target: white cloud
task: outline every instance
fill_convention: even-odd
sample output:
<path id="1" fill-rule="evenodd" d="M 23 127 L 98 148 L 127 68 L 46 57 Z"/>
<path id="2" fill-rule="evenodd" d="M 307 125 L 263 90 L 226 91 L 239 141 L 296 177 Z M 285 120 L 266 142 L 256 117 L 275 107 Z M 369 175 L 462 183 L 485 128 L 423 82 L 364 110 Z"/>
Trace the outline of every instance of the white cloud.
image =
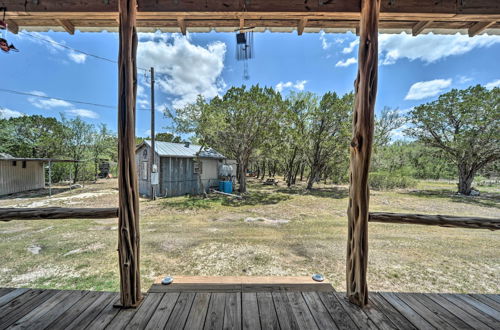
<path id="1" fill-rule="evenodd" d="M 346 67 L 352 64 L 356 64 L 357 63 L 357 59 L 353 57 L 352 57 L 345 60 L 341 60 L 337 62 L 335 66 L 338 67 Z"/>
<path id="2" fill-rule="evenodd" d="M 0 119 L 6 119 L 20 117 L 25 115 L 24 113 L 17 111 L 5 108 L 0 108 Z"/>
<path id="3" fill-rule="evenodd" d="M 195 101 L 197 96 L 201 95 L 207 98 L 211 98 L 220 94 L 226 86 L 221 76 L 224 65 L 224 59 L 226 52 L 226 44 L 219 41 L 214 42 L 205 47 L 192 44 L 188 38 L 174 33 L 169 39 L 165 34 L 162 38 L 140 42 L 138 49 L 138 62 L 140 67 L 155 67 L 157 86 L 163 91 L 173 97 L 172 106 L 177 109 Z M 156 34 L 146 36 L 152 38 L 159 35 Z"/>
<path id="4" fill-rule="evenodd" d="M 309 81 L 305 80 L 298 80 L 294 83 L 290 81 L 286 82 L 279 82 L 275 87 L 275 88 L 278 92 L 282 92 L 285 88 L 293 88 L 299 91 L 303 91 L 305 88 L 305 84 Z"/>
<path id="5" fill-rule="evenodd" d="M 492 89 L 496 87 L 500 87 L 500 79 L 499 79 L 492 81 L 484 85 L 488 89 Z"/>
<path id="6" fill-rule="evenodd" d="M 473 80 L 471 77 L 468 77 L 463 75 L 459 75 L 458 78 L 458 83 L 461 84 L 465 84 Z"/>
<path id="7" fill-rule="evenodd" d="M 58 107 L 68 107 L 72 106 L 72 104 L 66 101 L 52 98 L 29 97 L 28 100 L 32 105 L 38 108 L 43 109 L 50 109 Z M 29 93 L 34 94 L 43 97 L 44 97 L 48 96 L 43 92 L 39 91 L 32 91 Z"/>
<path id="8" fill-rule="evenodd" d="M 99 118 L 99 115 L 95 112 L 90 110 L 82 109 L 69 109 L 71 110 L 67 110 L 64 112 L 71 116 L 75 116 L 93 119 L 95 119 Z"/>
<path id="9" fill-rule="evenodd" d="M 414 37 L 403 32 L 400 34 L 380 34 L 379 39 L 380 65 L 388 65 L 396 63 L 400 59 L 406 58 L 411 61 L 418 59 L 426 63 L 432 63 L 444 58 L 451 56 L 464 54 L 475 48 L 488 47 L 500 42 L 500 36 L 490 36 L 486 34 L 479 35 L 471 38 L 466 35 L 457 34 L 453 35 L 446 35 L 422 34 Z"/>
<path id="10" fill-rule="evenodd" d="M 319 36 L 319 38 L 322 44 L 322 49 L 325 50 L 331 47 L 332 43 L 327 40 L 325 35 L 326 35 L 324 31 L 320 31 Z"/>
<path id="11" fill-rule="evenodd" d="M 345 47 L 342 51 L 342 53 L 347 54 L 352 53 L 357 45 L 359 44 L 359 39 L 356 39 L 351 42 L 350 42 L 348 47 Z"/>
<path id="12" fill-rule="evenodd" d="M 87 55 L 80 53 L 74 51 L 65 47 L 65 41 L 57 41 L 52 38 L 48 35 L 35 32 L 29 34 L 34 37 L 24 36 L 21 34 L 18 35 L 19 38 L 25 38 L 30 41 L 43 46 L 47 48 L 51 54 L 56 55 L 62 53 L 67 55 L 70 60 L 78 64 L 85 63 Z"/>
<path id="13" fill-rule="evenodd" d="M 423 81 L 415 83 L 411 86 L 404 100 L 418 100 L 426 98 L 435 96 L 443 92 L 447 88 L 451 85 L 453 79 L 437 79 L 429 81 Z"/>
<path id="14" fill-rule="evenodd" d="M 81 53 L 77 53 L 73 51 L 70 51 L 68 54 L 69 58 L 76 63 L 81 64 L 81 63 L 85 63 L 86 59 L 87 59 L 87 55 Z"/>
<path id="15" fill-rule="evenodd" d="M 149 103 L 150 104 L 148 100 L 143 99 L 139 99 L 138 101 L 137 99 L 137 104 L 138 108 L 144 108 L 149 107 Z"/>

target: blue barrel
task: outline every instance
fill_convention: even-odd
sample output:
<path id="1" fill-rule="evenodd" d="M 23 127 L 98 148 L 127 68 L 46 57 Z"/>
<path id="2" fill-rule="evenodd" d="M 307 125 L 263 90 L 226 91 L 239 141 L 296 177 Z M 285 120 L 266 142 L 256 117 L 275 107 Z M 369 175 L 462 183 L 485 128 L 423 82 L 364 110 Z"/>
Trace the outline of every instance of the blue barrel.
<path id="1" fill-rule="evenodd" d="M 224 191 L 225 193 L 229 193 L 229 194 L 233 192 L 232 183 L 232 181 L 225 181 L 223 182 L 224 186 Z"/>

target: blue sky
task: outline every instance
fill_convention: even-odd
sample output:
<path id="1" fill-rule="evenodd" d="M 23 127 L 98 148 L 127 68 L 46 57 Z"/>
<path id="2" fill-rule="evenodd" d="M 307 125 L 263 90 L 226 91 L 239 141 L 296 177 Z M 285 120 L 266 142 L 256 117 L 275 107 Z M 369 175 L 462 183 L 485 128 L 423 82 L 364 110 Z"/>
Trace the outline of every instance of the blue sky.
<path id="1" fill-rule="evenodd" d="M 235 60 L 235 37 L 233 33 L 212 33 L 189 34 L 187 38 L 177 34 L 141 33 L 138 54 L 138 66 L 148 68 L 153 65 L 157 71 L 156 104 L 157 132 L 169 125 L 161 112 L 162 108 L 186 105 L 200 93 L 208 98 L 222 94 L 231 86 L 258 84 L 278 88 L 285 95 L 291 91 L 305 90 L 321 94 L 332 90 L 341 94 L 351 91 L 357 68 L 357 37 L 351 33 L 341 34 L 306 33 L 299 37 L 295 33 L 258 33 L 254 34 L 255 58 L 248 62 L 250 79 L 243 80 L 243 63 Z M 379 84 L 376 112 L 386 106 L 406 110 L 416 105 L 434 100 L 439 94 L 454 88 L 464 88 L 475 83 L 491 87 L 500 85 L 500 36 L 481 35 L 472 38 L 462 35 L 421 35 L 415 38 L 405 34 L 380 35 Z M 117 64 L 88 56 L 40 39 L 48 39 L 88 53 L 115 60 L 118 52 L 118 37 L 116 33 L 77 33 L 73 36 L 55 32 L 7 35 L 7 39 L 20 49 L 19 53 L 0 53 L 0 66 L 3 78 L 0 83 L 0 88 L 115 107 L 117 98 Z M 0 92 L 0 117 L 37 114 L 58 117 L 61 112 L 70 117 L 78 115 L 90 123 L 106 123 L 112 130 L 116 130 L 116 109 Z M 149 135 L 149 81 L 139 69 L 137 136 Z"/>

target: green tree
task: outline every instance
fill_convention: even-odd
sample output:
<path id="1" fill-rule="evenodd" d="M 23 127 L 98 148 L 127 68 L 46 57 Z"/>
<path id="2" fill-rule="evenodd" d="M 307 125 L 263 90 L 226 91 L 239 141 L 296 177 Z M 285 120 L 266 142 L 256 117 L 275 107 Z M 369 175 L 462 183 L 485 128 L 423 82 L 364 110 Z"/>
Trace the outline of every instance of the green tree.
<path id="1" fill-rule="evenodd" d="M 353 94 L 350 93 L 340 97 L 334 92 L 329 92 L 324 94 L 318 106 L 311 111 L 307 119 L 307 127 L 309 144 L 306 149 L 306 156 L 310 169 L 307 189 L 311 189 L 314 183 L 321 179 L 322 175 L 326 174 L 329 161 L 337 157 L 341 157 L 346 158 L 348 148 L 350 120 L 349 119 L 352 112 L 353 104 Z"/>
<path id="2" fill-rule="evenodd" d="M 471 193 L 472 184 L 475 174 L 481 169 L 500 158 L 500 87 L 490 90 L 478 85 L 462 90 L 454 89 L 442 95 L 435 101 L 414 107 L 410 114 L 410 121 L 412 125 L 406 132 L 426 145 L 440 149 L 447 158 L 457 166 L 459 179 L 458 192 L 467 195 Z"/>
<path id="3" fill-rule="evenodd" d="M 117 150 L 115 141 L 115 137 L 111 133 L 106 124 L 101 123 L 96 130 L 92 130 L 91 135 L 91 150 L 94 166 L 94 177 L 96 181 L 98 176 L 99 170 L 99 166 L 101 159 L 112 159 L 114 151 Z"/>
<path id="4" fill-rule="evenodd" d="M 94 133 L 94 127 L 90 124 L 86 123 L 79 117 L 69 120 L 62 115 L 62 122 L 65 127 L 65 135 L 64 144 L 66 153 L 72 159 L 81 161 L 73 163 L 73 181 L 75 184 L 79 177 L 81 169 L 84 167 L 84 161 L 86 160 L 86 156 L 90 156 L 89 153 L 92 143 L 92 137 Z"/>
<path id="5" fill-rule="evenodd" d="M 246 174 L 251 157 L 257 149 L 269 136 L 275 130 L 283 102 L 280 95 L 271 88 L 262 88 L 257 85 L 248 89 L 244 86 L 230 88 L 223 97 L 216 97 L 207 103 L 202 97 L 198 97 L 197 101 L 181 109 L 176 109 L 175 114 L 170 111 L 166 114 L 174 120 L 177 131 L 184 133 L 194 133 L 200 144 L 212 147 L 226 155 L 237 160 L 238 166 L 239 192 L 246 193 Z"/>
<path id="6" fill-rule="evenodd" d="M 375 129 L 374 136 L 374 147 L 382 147 L 386 146 L 390 143 L 391 139 L 391 134 L 396 130 L 402 127 L 406 122 L 406 118 L 402 116 L 398 109 L 393 109 L 389 107 L 385 106 L 381 111 L 379 116 L 376 117 Z"/>
<path id="7" fill-rule="evenodd" d="M 60 155 L 62 151 L 62 143 L 64 139 L 64 125 L 55 118 L 36 115 L 25 116 L 4 120 L 0 120 L 0 143 L 1 141 L 0 151 L 5 152 L 17 157 L 44 158 L 50 158 Z"/>
<path id="8" fill-rule="evenodd" d="M 182 138 L 179 136 L 173 135 L 175 134 L 164 132 L 166 133 L 157 133 L 155 136 L 155 140 L 158 141 L 167 142 L 180 143 L 182 142 Z"/>
<path id="9" fill-rule="evenodd" d="M 308 92 L 302 92 L 300 93 L 291 93 L 288 98 L 286 103 L 285 112 L 280 124 L 282 140 L 280 153 L 282 160 L 287 184 L 288 188 L 296 182 L 296 178 L 299 172 L 303 173 L 306 163 L 305 152 L 307 145 L 308 138 L 307 133 L 307 119 L 310 114 L 317 106 L 318 102 L 318 98 L 315 94 Z"/>

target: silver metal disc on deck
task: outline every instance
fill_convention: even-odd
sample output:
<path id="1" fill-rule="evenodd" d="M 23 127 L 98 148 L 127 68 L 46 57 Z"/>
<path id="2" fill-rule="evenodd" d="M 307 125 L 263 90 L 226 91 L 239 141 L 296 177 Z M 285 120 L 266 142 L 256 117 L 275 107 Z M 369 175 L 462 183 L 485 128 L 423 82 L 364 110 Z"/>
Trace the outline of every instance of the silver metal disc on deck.
<path id="1" fill-rule="evenodd" d="M 313 280 L 319 282 L 325 281 L 324 280 L 324 276 L 320 274 L 313 274 L 312 277 Z"/>
<path id="2" fill-rule="evenodd" d="M 168 285 L 172 283 L 174 279 L 172 278 L 174 277 L 168 276 L 164 278 L 161 283 L 164 285 Z"/>

